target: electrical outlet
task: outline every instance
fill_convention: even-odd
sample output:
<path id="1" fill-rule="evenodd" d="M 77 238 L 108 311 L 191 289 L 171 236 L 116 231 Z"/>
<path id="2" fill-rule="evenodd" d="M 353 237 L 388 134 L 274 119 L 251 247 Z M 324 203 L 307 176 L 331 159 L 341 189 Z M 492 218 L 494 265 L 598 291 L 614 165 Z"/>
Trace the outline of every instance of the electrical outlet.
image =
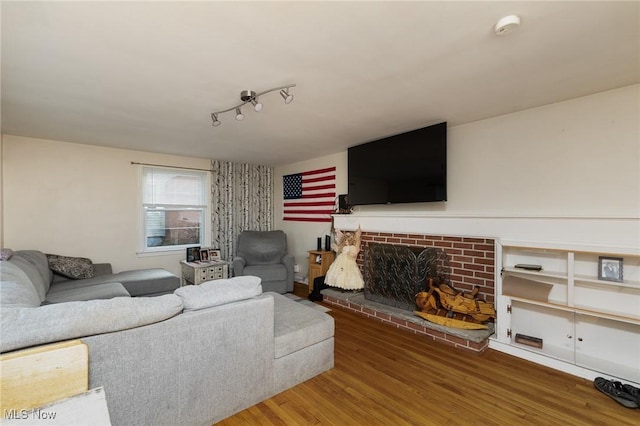
<path id="1" fill-rule="evenodd" d="M 294 267 L 294 272 L 300 272 L 300 266 L 299 264 L 295 264 Z"/>

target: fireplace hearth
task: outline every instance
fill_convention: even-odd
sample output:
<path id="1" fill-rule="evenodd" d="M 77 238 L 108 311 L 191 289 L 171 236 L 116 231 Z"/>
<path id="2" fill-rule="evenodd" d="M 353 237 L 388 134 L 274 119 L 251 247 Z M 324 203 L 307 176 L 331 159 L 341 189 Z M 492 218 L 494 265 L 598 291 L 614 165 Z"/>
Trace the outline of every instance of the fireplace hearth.
<path id="1" fill-rule="evenodd" d="M 488 339 L 494 332 L 494 325 L 490 322 L 488 330 L 471 330 L 451 328 L 429 322 L 415 315 L 410 311 L 368 300 L 364 296 L 363 291 L 353 292 L 329 287 L 322 290 L 323 302 L 385 324 L 416 335 L 443 344 L 476 353 L 483 353 L 488 347 Z"/>

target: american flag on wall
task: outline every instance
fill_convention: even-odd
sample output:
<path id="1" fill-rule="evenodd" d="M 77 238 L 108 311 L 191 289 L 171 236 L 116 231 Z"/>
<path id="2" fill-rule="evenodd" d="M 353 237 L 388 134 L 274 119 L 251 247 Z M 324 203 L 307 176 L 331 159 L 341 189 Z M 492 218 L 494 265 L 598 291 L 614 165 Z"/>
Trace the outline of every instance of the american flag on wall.
<path id="1" fill-rule="evenodd" d="M 335 167 L 321 169 L 283 176 L 283 196 L 284 200 L 283 209 L 283 220 L 292 221 L 325 222 L 331 222 L 331 215 L 334 211 L 336 193 L 335 188 Z"/>

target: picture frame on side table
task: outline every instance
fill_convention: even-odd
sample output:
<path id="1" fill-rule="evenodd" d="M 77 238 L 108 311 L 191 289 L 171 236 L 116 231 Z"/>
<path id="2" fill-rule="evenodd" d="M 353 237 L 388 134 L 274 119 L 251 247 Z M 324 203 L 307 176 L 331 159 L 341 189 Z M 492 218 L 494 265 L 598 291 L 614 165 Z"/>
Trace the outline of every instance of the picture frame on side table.
<path id="1" fill-rule="evenodd" d="M 200 260 L 200 247 L 198 246 L 196 247 L 188 247 L 186 250 L 186 261 L 189 262 L 195 262 Z"/>
<path id="2" fill-rule="evenodd" d="M 598 265 L 598 279 L 601 280 L 619 282 L 623 282 L 623 258 L 615 257 L 599 256 Z"/>
<path id="3" fill-rule="evenodd" d="M 220 261 L 221 259 L 221 250 L 219 249 L 209 249 L 209 260 L 212 261 Z"/>
<path id="4" fill-rule="evenodd" d="M 200 252 L 200 261 L 203 262 L 209 262 L 209 249 L 204 248 L 203 250 L 201 247 Z"/>

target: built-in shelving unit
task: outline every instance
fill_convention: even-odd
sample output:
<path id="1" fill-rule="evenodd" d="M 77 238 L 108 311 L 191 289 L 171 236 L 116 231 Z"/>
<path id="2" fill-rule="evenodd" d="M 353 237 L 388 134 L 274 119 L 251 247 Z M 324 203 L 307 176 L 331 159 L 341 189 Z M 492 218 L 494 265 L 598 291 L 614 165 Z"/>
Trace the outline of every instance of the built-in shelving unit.
<path id="1" fill-rule="evenodd" d="M 496 303 L 497 313 L 496 334 L 491 340 L 489 347 L 591 379 L 599 375 L 613 377 L 626 382 L 640 383 L 640 250 L 572 246 L 516 241 L 498 241 L 496 245 L 496 270 L 501 272 L 496 277 Z M 599 278 L 600 256 L 622 258 L 622 282 Z M 516 268 L 518 264 L 539 265 L 540 271 Z"/>

